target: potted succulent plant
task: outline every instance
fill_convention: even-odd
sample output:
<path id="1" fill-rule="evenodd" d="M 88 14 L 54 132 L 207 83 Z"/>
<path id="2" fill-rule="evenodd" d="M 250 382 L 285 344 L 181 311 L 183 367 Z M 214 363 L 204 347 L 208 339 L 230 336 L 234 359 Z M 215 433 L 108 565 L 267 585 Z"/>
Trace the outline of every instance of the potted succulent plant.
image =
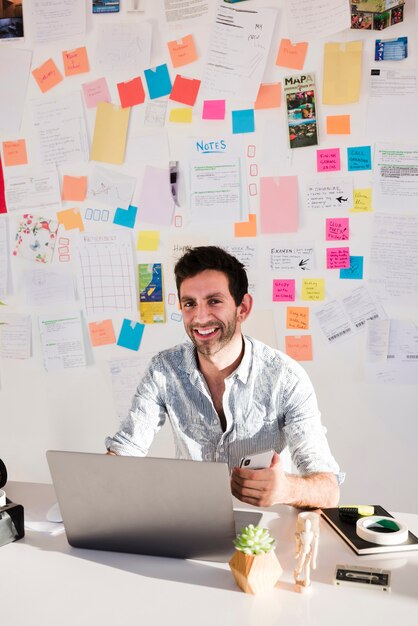
<path id="1" fill-rule="evenodd" d="M 234 541 L 236 549 L 234 555 L 229 562 L 230 567 L 237 583 L 243 591 L 254 594 L 262 592 L 274 587 L 282 573 L 282 569 L 274 551 L 275 541 L 270 535 L 268 530 L 259 526 L 254 526 L 252 524 L 242 529 Z"/>

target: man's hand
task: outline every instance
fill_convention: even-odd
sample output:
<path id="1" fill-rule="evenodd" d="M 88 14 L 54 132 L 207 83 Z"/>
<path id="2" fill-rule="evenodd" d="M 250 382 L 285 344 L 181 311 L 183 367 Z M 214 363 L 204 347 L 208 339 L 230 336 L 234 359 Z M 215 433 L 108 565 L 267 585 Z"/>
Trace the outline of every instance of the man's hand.
<path id="1" fill-rule="evenodd" d="M 282 463 L 279 455 L 275 451 L 270 467 L 265 469 L 248 469 L 235 467 L 232 472 L 231 485 L 232 494 L 241 501 L 260 507 L 267 507 L 279 503 L 286 503 L 290 497 L 290 486 L 288 478 L 284 472 Z"/>

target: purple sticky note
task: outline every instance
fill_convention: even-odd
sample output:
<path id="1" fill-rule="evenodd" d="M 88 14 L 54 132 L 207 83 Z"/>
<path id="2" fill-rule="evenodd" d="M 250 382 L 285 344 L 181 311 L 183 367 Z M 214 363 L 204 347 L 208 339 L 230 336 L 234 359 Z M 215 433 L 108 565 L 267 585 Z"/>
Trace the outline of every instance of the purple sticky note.
<path id="1" fill-rule="evenodd" d="M 340 151 L 339 147 L 334 149 L 323 149 L 317 150 L 317 171 L 320 172 L 338 171 L 341 169 L 340 160 Z"/>
<path id="2" fill-rule="evenodd" d="M 333 269 L 350 268 L 350 256 L 348 247 L 341 247 L 337 248 L 327 248 L 327 269 Z"/>
<path id="3" fill-rule="evenodd" d="M 110 103 L 111 99 L 109 91 L 106 80 L 104 77 L 98 79 L 91 82 L 82 84 L 82 86 L 85 102 L 87 108 L 95 108 L 99 102 L 105 102 Z"/>
<path id="4" fill-rule="evenodd" d="M 225 100 L 205 100 L 203 104 L 203 108 L 202 119 L 221 120 L 225 120 Z"/>
<path id="5" fill-rule="evenodd" d="M 274 302 L 284 302 L 295 301 L 295 279 L 273 279 L 273 291 L 272 298 Z"/>
<path id="6" fill-rule="evenodd" d="M 349 218 L 326 218 L 326 241 L 337 240 L 349 240 Z"/>

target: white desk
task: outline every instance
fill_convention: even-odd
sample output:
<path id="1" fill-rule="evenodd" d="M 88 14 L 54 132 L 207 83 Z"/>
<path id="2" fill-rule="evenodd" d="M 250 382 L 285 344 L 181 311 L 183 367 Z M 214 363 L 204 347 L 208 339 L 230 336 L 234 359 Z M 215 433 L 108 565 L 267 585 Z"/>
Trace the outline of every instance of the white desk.
<path id="1" fill-rule="evenodd" d="M 295 510 L 289 507 L 275 507 L 265 514 L 263 522 L 277 539 L 277 553 L 284 572 L 276 588 L 266 594 L 255 596 L 245 594 L 237 587 L 227 564 L 221 564 L 76 549 L 69 546 L 64 533 L 55 537 L 28 530 L 24 539 L 0 548 L 0 619 L 3 626 L 131 626 L 280 626 L 355 626 L 378 624 L 384 626 L 415 626 L 418 622 L 418 552 L 391 554 L 381 557 L 371 556 L 357 557 L 322 519 L 317 571 L 312 572 L 312 590 L 306 594 L 297 594 L 293 588 Z M 332 579 L 336 563 L 380 567 L 392 570 L 392 591 L 388 593 L 379 590 L 333 586 Z M 51 485 L 9 482 L 6 487 L 8 498 L 25 506 L 25 520 L 45 520 L 45 513 L 55 500 Z M 398 515 L 414 533 L 418 534 L 418 515 Z"/>

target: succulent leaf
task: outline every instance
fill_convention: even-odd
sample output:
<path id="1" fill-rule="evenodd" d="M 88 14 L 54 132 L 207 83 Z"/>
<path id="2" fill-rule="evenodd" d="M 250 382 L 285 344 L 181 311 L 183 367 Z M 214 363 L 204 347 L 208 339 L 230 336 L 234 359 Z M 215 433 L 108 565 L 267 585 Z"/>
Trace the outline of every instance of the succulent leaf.
<path id="1" fill-rule="evenodd" d="M 250 525 L 242 529 L 234 541 L 235 548 L 241 551 L 245 554 L 250 555 L 264 554 L 272 550 L 275 544 L 275 540 L 270 535 L 268 529 L 250 524 Z"/>

